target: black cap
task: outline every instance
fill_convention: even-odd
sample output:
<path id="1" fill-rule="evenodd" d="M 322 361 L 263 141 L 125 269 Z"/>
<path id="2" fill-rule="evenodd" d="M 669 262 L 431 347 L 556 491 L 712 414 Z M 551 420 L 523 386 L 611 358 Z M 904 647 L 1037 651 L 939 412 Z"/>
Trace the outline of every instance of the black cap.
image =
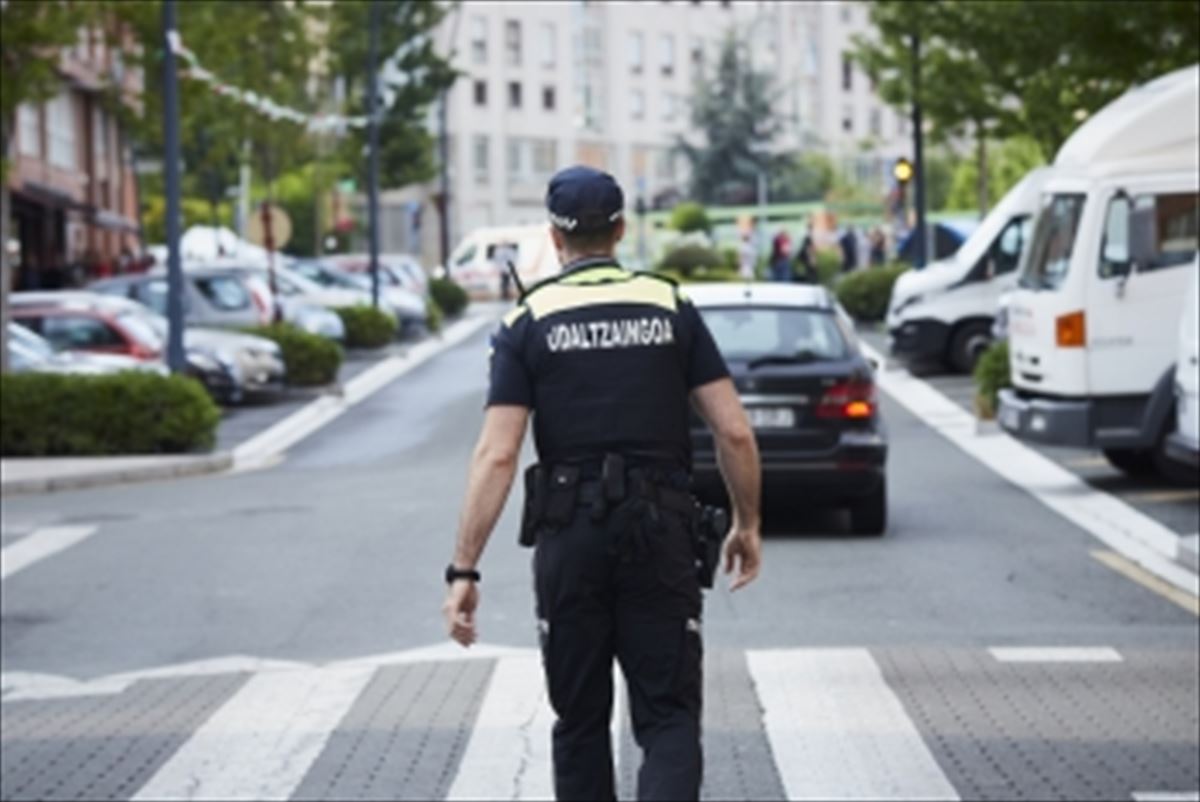
<path id="1" fill-rule="evenodd" d="M 610 227 L 622 217 L 624 201 L 623 192 L 613 177 L 608 173 L 584 166 L 573 166 L 560 171 L 550 181 L 547 192 L 546 203 L 551 223 L 560 230 L 569 233 L 584 233 L 603 230 Z"/>

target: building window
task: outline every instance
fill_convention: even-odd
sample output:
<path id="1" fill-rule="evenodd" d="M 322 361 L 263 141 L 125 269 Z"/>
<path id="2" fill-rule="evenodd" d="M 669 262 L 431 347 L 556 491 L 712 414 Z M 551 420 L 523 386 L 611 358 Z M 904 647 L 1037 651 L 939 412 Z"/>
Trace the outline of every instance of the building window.
<path id="1" fill-rule="evenodd" d="M 849 54 L 843 52 L 842 57 L 842 89 L 848 91 L 852 89 L 853 64 Z"/>
<path id="2" fill-rule="evenodd" d="M 668 92 L 663 95 L 663 121 L 671 121 L 675 119 L 677 108 L 677 102 L 675 93 Z"/>
<path id="3" fill-rule="evenodd" d="M 42 150 L 41 137 L 42 131 L 40 111 L 38 107 L 28 103 L 19 105 L 18 114 L 18 142 L 20 154 L 37 158 L 42 157 Z"/>
<path id="4" fill-rule="evenodd" d="M 76 168 L 77 164 L 75 136 L 76 132 L 74 102 L 69 92 L 64 91 L 47 103 L 47 126 L 49 137 L 49 162 L 55 166 L 70 169 Z"/>
<path id="5" fill-rule="evenodd" d="M 509 82 L 508 87 L 508 104 L 510 109 L 520 109 L 522 105 L 522 87 L 520 82 Z"/>
<path id="6" fill-rule="evenodd" d="M 476 135 L 473 139 L 473 166 L 476 183 L 484 184 L 488 182 L 490 169 L 489 154 L 489 143 L 487 135 Z"/>
<path id="7" fill-rule="evenodd" d="M 848 24 L 851 22 L 851 17 L 852 9 L 849 2 L 842 2 L 840 9 L 840 17 L 842 22 Z"/>
<path id="8" fill-rule="evenodd" d="M 552 111 L 556 108 L 556 91 L 554 86 L 547 86 L 543 88 L 542 97 L 543 110 Z"/>
<path id="9" fill-rule="evenodd" d="M 896 120 L 896 134 L 902 136 L 907 134 L 907 126 L 908 122 L 907 119 L 903 113 L 897 113 Z"/>
<path id="10" fill-rule="evenodd" d="M 662 149 L 657 152 L 655 176 L 660 180 L 667 182 L 673 181 L 675 174 L 674 153 L 668 149 Z"/>
<path id="11" fill-rule="evenodd" d="M 660 41 L 660 62 L 661 70 L 663 75 L 672 75 L 674 68 L 675 57 L 674 48 L 674 37 L 669 34 L 662 34 Z"/>
<path id="12" fill-rule="evenodd" d="M 516 20 L 507 20 L 505 24 L 505 44 L 508 64 L 515 67 L 520 66 L 522 62 L 521 27 L 520 21 Z"/>
<path id="13" fill-rule="evenodd" d="M 487 105 L 488 97 L 488 85 L 486 81 L 482 80 L 475 80 L 473 84 L 474 103 L 477 106 L 483 107 Z"/>
<path id="14" fill-rule="evenodd" d="M 843 108 L 842 121 L 842 130 L 849 133 L 853 131 L 853 110 L 851 106 L 846 106 Z"/>
<path id="15" fill-rule="evenodd" d="M 642 33 L 638 32 L 630 32 L 627 42 L 627 51 L 630 70 L 636 73 L 641 73 L 643 65 L 643 59 L 644 41 Z"/>
<path id="16" fill-rule="evenodd" d="M 522 142 L 518 139 L 509 139 L 507 142 L 507 168 L 508 176 L 510 180 L 517 178 L 523 173 L 522 146 Z"/>
<path id="17" fill-rule="evenodd" d="M 557 142 L 552 139 L 537 139 L 532 141 L 532 168 L 535 179 L 540 180 L 553 175 L 557 166 Z"/>
<path id="18" fill-rule="evenodd" d="M 473 17 L 471 31 L 471 50 L 474 63 L 479 64 L 483 64 L 487 62 L 487 20 L 483 17 Z"/>
<path id="19" fill-rule="evenodd" d="M 639 90 L 633 90 L 630 95 L 630 109 L 632 118 L 639 120 L 644 119 L 645 109 L 645 97 L 643 91 Z"/>
<path id="20" fill-rule="evenodd" d="M 704 60 L 704 47 L 703 40 L 699 37 L 691 37 L 689 48 L 690 56 L 693 66 L 697 68 L 702 67 Z"/>
<path id="21" fill-rule="evenodd" d="M 556 29 L 553 22 L 543 22 L 541 25 L 541 35 L 542 39 L 541 48 L 541 62 L 544 67 L 553 67 L 556 62 Z"/>
<path id="22" fill-rule="evenodd" d="M 871 108 L 869 118 L 869 131 L 872 136 L 879 136 L 882 134 L 882 116 L 880 108 Z"/>

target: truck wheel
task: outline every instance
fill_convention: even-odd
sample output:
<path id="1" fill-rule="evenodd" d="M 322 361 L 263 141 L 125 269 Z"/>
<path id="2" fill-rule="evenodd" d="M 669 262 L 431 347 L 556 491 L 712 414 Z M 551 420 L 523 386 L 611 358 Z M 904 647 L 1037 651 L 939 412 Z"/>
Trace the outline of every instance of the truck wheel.
<path id="1" fill-rule="evenodd" d="M 1189 487 L 1196 487 L 1200 478 L 1200 471 L 1193 467 L 1177 461 L 1168 455 L 1166 445 L 1170 431 L 1170 427 L 1161 435 L 1156 446 L 1150 454 L 1150 461 L 1155 472 L 1169 483 L 1176 486 Z M 1174 421 L 1174 413 L 1169 420 Z"/>
<path id="2" fill-rule="evenodd" d="M 1103 449 L 1103 455 L 1114 468 L 1130 476 L 1137 477 L 1152 476 L 1156 471 L 1154 454 L 1151 450 L 1143 449 Z"/>
<path id="3" fill-rule="evenodd" d="M 991 324 L 983 321 L 972 321 L 959 328 L 952 339 L 948 355 L 951 366 L 957 371 L 968 374 L 972 372 L 978 360 L 991 344 Z"/>
<path id="4" fill-rule="evenodd" d="M 879 487 L 869 495 L 857 501 L 850 506 L 851 531 L 857 535 L 879 536 L 884 534 L 887 526 L 887 505 L 886 482 L 881 480 Z"/>

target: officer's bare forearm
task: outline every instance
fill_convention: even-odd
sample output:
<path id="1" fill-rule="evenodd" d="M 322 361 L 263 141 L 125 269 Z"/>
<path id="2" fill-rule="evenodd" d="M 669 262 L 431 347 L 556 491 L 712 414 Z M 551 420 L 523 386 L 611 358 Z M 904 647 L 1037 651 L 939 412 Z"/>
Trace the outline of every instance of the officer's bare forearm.
<path id="1" fill-rule="evenodd" d="M 717 458 L 720 471 L 733 507 L 733 524 L 735 528 L 759 530 L 760 522 L 761 481 L 759 455 L 753 432 L 748 425 L 742 430 L 716 437 Z"/>
<path id="2" fill-rule="evenodd" d="M 522 407 L 491 407 L 486 413 L 483 429 L 473 455 L 469 472 L 467 490 L 461 514 L 453 561 L 458 568 L 474 568 L 504 507 L 517 467 L 528 414 Z"/>

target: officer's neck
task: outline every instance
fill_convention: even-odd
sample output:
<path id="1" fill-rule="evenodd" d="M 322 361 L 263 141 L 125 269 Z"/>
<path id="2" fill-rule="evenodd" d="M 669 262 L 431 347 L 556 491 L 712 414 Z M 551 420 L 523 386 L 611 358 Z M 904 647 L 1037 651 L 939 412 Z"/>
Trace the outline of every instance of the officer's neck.
<path id="1" fill-rule="evenodd" d="M 611 264 L 616 263 L 615 254 L 610 250 L 597 250 L 580 253 L 566 252 L 562 253 L 562 268 L 563 272 L 595 264 Z"/>

